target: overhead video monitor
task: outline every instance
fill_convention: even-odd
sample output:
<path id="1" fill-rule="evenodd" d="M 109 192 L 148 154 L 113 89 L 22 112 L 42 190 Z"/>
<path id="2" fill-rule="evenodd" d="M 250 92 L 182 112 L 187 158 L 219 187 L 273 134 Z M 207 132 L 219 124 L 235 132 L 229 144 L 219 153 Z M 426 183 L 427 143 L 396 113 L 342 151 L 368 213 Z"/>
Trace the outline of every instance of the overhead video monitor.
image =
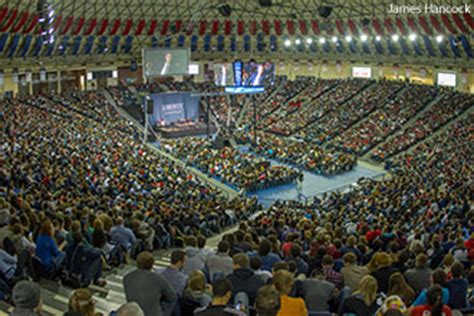
<path id="1" fill-rule="evenodd" d="M 262 62 L 260 63 L 252 59 L 248 62 L 236 61 L 233 64 L 235 86 L 266 86 L 273 85 L 275 81 L 275 65 L 268 61 Z"/>
<path id="2" fill-rule="evenodd" d="M 456 85 L 456 74 L 454 73 L 441 73 L 441 72 L 437 74 L 437 84 L 440 86 L 446 86 L 455 87 Z"/>
<path id="3" fill-rule="evenodd" d="M 275 65 L 267 61 L 266 62 L 258 63 L 254 60 L 250 60 L 248 63 L 244 63 L 243 67 L 242 76 L 242 82 L 244 86 L 266 86 L 273 85 L 275 80 Z"/>
<path id="4" fill-rule="evenodd" d="M 216 86 L 232 86 L 235 84 L 234 79 L 233 65 L 230 63 L 224 63 L 220 64 L 214 64 L 213 67 L 213 76 L 214 76 L 213 80 Z"/>
<path id="5" fill-rule="evenodd" d="M 161 77 L 177 75 L 188 75 L 189 51 L 187 48 L 168 49 L 160 48 L 145 48 L 143 51 L 143 64 L 146 77 L 150 78 L 157 77 Z"/>

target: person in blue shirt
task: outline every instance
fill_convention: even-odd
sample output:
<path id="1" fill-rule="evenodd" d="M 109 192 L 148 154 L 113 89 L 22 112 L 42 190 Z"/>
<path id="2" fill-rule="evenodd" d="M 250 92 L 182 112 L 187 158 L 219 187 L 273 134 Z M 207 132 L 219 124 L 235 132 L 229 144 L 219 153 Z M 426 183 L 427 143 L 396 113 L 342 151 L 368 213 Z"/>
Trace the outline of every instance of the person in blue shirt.
<path id="1" fill-rule="evenodd" d="M 432 279 L 432 285 L 437 285 L 441 286 L 442 290 L 442 301 L 443 305 L 447 305 L 450 300 L 450 293 L 446 286 L 447 275 L 446 274 L 442 269 L 438 269 L 433 272 Z M 427 298 L 427 293 L 428 289 L 424 289 L 419 295 L 413 303 L 412 306 L 417 306 L 426 305 L 428 301 Z"/>
<path id="2" fill-rule="evenodd" d="M 449 302 L 449 306 L 454 309 L 461 309 L 466 308 L 468 304 L 467 301 L 467 293 L 469 284 L 466 278 L 464 278 L 464 265 L 459 262 L 455 262 L 451 269 L 452 279 L 446 285 L 450 295 Z"/>
<path id="3" fill-rule="evenodd" d="M 60 271 L 63 262 L 65 257 L 64 253 L 58 247 L 55 240 L 53 239 L 54 233 L 54 229 L 51 220 L 46 220 L 42 225 L 39 232 L 38 236 L 36 240 L 36 247 L 35 254 L 40 260 L 47 273 L 52 275 L 56 272 Z"/>
<path id="4" fill-rule="evenodd" d="M 123 246 L 128 251 L 130 251 L 136 242 L 136 238 L 132 230 L 124 226 L 124 221 L 122 217 L 117 217 L 116 221 L 116 225 L 111 229 L 110 234 L 111 242 L 114 244 Z"/>
<path id="5" fill-rule="evenodd" d="M 259 255 L 261 257 L 262 261 L 262 265 L 261 269 L 267 271 L 271 272 L 274 264 L 281 261 L 281 258 L 276 254 L 272 252 L 271 253 L 272 245 L 270 241 L 271 240 L 265 239 L 260 242 L 259 249 L 258 251 L 250 253 L 251 257 Z"/>

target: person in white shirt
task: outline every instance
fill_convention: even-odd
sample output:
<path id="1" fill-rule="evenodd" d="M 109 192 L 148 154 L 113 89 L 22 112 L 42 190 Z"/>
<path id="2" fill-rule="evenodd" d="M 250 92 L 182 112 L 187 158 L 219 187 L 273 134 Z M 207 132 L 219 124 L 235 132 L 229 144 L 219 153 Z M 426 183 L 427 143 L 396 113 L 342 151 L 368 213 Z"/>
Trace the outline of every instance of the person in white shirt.
<path id="1" fill-rule="evenodd" d="M 167 53 L 165 56 L 165 62 L 160 73 L 161 75 L 165 75 L 168 74 L 173 57 L 171 53 Z"/>

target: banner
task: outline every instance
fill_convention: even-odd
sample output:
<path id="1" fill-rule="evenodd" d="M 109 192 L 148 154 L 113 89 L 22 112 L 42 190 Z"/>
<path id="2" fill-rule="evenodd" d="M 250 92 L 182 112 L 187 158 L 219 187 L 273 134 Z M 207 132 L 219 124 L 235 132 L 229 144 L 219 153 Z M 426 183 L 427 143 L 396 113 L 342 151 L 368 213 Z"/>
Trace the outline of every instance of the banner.
<path id="1" fill-rule="evenodd" d="M 167 125 L 178 121 L 195 120 L 199 119 L 199 105 L 200 97 L 193 96 L 189 93 L 165 93 L 163 94 L 152 94 L 151 97 L 153 101 L 153 114 L 151 120 L 151 124 Z"/>

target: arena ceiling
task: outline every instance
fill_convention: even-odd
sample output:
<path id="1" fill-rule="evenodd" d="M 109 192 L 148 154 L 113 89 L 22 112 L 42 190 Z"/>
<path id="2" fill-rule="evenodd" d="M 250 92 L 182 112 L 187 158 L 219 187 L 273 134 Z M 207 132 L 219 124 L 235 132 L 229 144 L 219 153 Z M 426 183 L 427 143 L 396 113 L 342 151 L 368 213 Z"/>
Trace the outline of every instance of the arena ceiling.
<path id="1" fill-rule="evenodd" d="M 142 46 L 192 47 L 193 59 L 222 59 L 243 55 L 272 57 L 278 59 L 310 59 L 314 58 L 395 63 L 409 63 L 471 66 L 473 57 L 474 13 L 452 12 L 453 8 L 461 8 L 470 2 L 458 0 L 272 0 L 270 7 L 258 0 L 41 0 L 0 0 L 0 56 L 6 64 L 22 63 L 27 65 L 32 58 L 49 62 L 66 62 L 70 60 L 95 61 L 139 59 Z M 394 7 L 416 10 L 411 14 L 389 12 Z M 442 14 L 433 10 L 443 7 L 452 10 Z M 438 43 L 438 37 L 442 37 L 444 41 Z M 411 39 L 411 34 L 416 34 L 416 39 Z M 393 36 L 398 36 L 397 42 L 393 40 Z"/>

